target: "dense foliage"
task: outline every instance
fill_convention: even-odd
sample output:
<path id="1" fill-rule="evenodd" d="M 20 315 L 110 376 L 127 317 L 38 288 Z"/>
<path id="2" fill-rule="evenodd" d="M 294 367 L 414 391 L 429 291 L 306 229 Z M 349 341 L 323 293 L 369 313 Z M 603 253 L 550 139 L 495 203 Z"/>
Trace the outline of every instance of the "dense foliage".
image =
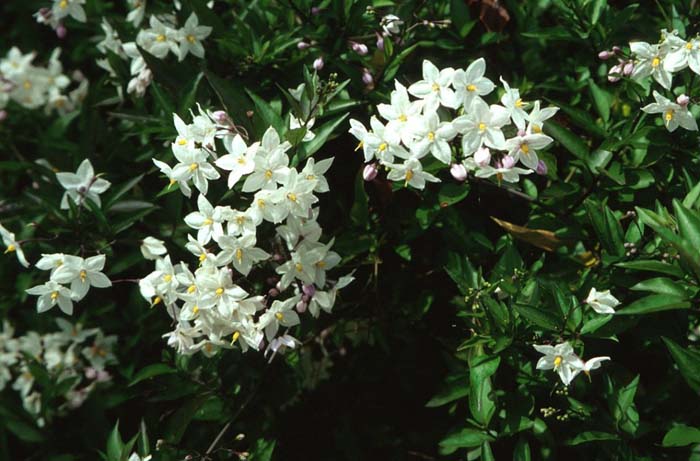
<path id="1" fill-rule="evenodd" d="M 700 443 L 700 310 L 700 174 L 697 127 L 700 62 L 700 7 L 695 0 L 632 3 L 607 0 L 439 0 L 322 0 L 125 0 L 8 0 L 0 3 L 0 232 L 6 251 L 0 262 L 0 459 L 77 460 L 504 459 L 696 460 Z"/>

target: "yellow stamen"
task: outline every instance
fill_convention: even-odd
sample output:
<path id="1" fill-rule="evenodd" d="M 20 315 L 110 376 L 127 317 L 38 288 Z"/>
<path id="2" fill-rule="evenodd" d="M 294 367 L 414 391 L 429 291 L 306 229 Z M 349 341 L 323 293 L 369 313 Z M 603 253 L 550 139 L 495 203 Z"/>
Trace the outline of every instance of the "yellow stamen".
<path id="1" fill-rule="evenodd" d="M 243 253 L 241 249 L 239 248 L 238 248 L 235 253 L 235 256 L 239 263 L 241 262 L 243 257 Z"/>
<path id="2" fill-rule="evenodd" d="M 51 299 L 55 301 L 59 296 L 59 292 L 57 291 L 55 291 L 51 293 Z"/>
<path id="3" fill-rule="evenodd" d="M 181 146 L 183 146 L 187 144 L 187 140 L 184 138 L 182 138 L 177 141 L 177 143 Z"/>
<path id="4" fill-rule="evenodd" d="M 158 42 L 162 42 L 166 40 L 166 36 L 163 34 L 159 34 L 156 38 L 156 39 Z"/>
<path id="5" fill-rule="evenodd" d="M 275 316 L 279 322 L 280 321 L 284 318 L 284 317 L 282 313 L 278 312 L 276 314 L 275 312 Z"/>
<path id="6" fill-rule="evenodd" d="M 200 263 L 204 261 L 205 260 L 207 256 L 206 257 L 206 253 L 202 253 L 201 255 L 200 253 L 199 259 Z"/>
<path id="7" fill-rule="evenodd" d="M 406 171 L 405 178 L 405 185 L 406 185 L 411 181 L 414 176 L 414 175 L 413 171 L 409 169 L 409 170 Z"/>
<path id="8" fill-rule="evenodd" d="M 314 180 L 317 178 L 314 175 L 310 174 L 306 176 L 306 179 L 309 180 Z"/>
<path id="9" fill-rule="evenodd" d="M 300 263 L 296 263 L 295 266 L 296 271 L 298 272 L 302 272 L 303 268 L 302 264 Z"/>
<path id="10" fill-rule="evenodd" d="M 245 165 L 246 163 L 246 159 L 243 157 L 239 157 L 237 161 L 239 165 Z"/>
<path id="11" fill-rule="evenodd" d="M 9 244 L 11 245 L 8 245 L 6 250 L 5 253 L 8 253 L 16 251 L 16 246 L 13 244 Z"/>
<path id="12" fill-rule="evenodd" d="M 198 168 L 198 164 L 196 163 L 192 163 L 189 168 L 190 171 L 194 171 Z"/>
<path id="13" fill-rule="evenodd" d="M 195 305 L 192 310 L 193 314 L 196 315 L 198 314 L 199 310 L 200 310 L 198 306 Z"/>
<path id="14" fill-rule="evenodd" d="M 190 34 L 188 34 L 186 38 L 189 43 L 195 43 L 196 39 L 194 35 Z"/>
<path id="15" fill-rule="evenodd" d="M 236 218 L 236 223 L 239 225 L 243 225 L 244 221 L 245 223 L 245 218 L 243 216 L 239 216 L 237 217 Z"/>
<path id="16" fill-rule="evenodd" d="M 362 148 L 364 144 L 364 142 L 362 141 L 360 141 L 355 149 L 355 151 L 356 151 Z"/>
<path id="17" fill-rule="evenodd" d="M 79 276 L 82 282 L 85 282 L 87 276 L 87 272 L 85 270 L 81 270 Z"/>
<path id="18" fill-rule="evenodd" d="M 466 86 L 466 89 L 471 92 L 472 92 L 476 91 L 477 88 L 476 87 L 474 84 L 470 84 Z"/>
<path id="19" fill-rule="evenodd" d="M 209 218 L 206 218 L 203 222 L 204 225 L 207 226 L 211 225 L 213 224 L 213 220 Z"/>
<path id="20" fill-rule="evenodd" d="M 378 151 L 380 152 L 384 152 L 388 147 L 388 144 L 386 143 L 381 143 L 378 147 Z"/>
<path id="21" fill-rule="evenodd" d="M 532 131 L 537 134 L 538 134 L 542 133 L 542 129 L 540 125 L 534 124 L 532 126 Z"/>
<path id="22" fill-rule="evenodd" d="M 163 300 L 158 296 L 157 296 L 153 299 L 152 306 L 154 306 L 160 303 Z"/>
<path id="23" fill-rule="evenodd" d="M 240 336 L 240 332 L 237 331 L 233 333 L 232 338 L 231 345 L 232 345 L 238 340 Z"/>
<path id="24" fill-rule="evenodd" d="M 484 122 L 480 122 L 478 125 L 478 128 L 480 132 L 484 132 L 486 129 L 486 124 Z"/>
<path id="25" fill-rule="evenodd" d="M 669 122 L 673 119 L 674 115 L 674 111 L 671 109 L 670 109 L 665 112 L 664 117 L 667 122 Z"/>
<path id="26" fill-rule="evenodd" d="M 438 92 L 440 90 L 440 86 L 436 83 L 435 82 L 432 86 L 432 90 L 436 92 Z"/>
<path id="27" fill-rule="evenodd" d="M 290 201 L 295 202 L 297 201 L 297 197 L 296 194 L 292 193 L 288 193 L 287 196 L 287 197 Z"/>
<path id="28" fill-rule="evenodd" d="M 406 115 L 402 114 L 397 118 L 402 122 L 406 122 L 408 119 Z"/>
<path id="29" fill-rule="evenodd" d="M 429 132 L 427 136 L 427 137 L 430 141 L 434 141 L 435 137 L 435 133 L 433 132 Z"/>
<path id="30" fill-rule="evenodd" d="M 68 4 L 67 0 L 61 0 L 59 3 L 59 7 L 62 9 L 66 9 L 68 5 Z"/>
<path id="31" fill-rule="evenodd" d="M 517 99 L 514 104 L 516 108 L 522 108 L 524 104 L 522 100 L 523 99 Z"/>
<path id="32" fill-rule="evenodd" d="M 692 50 L 693 46 L 692 42 L 688 42 L 687 44 L 686 42 L 685 48 L 689 50 Z"/>
<path id="33" fill-rule="evenodd" d="M 220 288 L 217 288 L 215 292 L 217 296 L 220 296 L 224 293 L 224 289 L 222 287 L 218 287 Z"/>
<path id="34" fill-rule="evenodd" d="M 177 181 L 177 180 L 171 178 L 169 181 L 169 183 L 168 187 L 170 187 L 174 185 Z"/>
<path id="35" fill-rule="evenodd" d="M 188 287 L 187 292 L 190 293 L 190 294 L 195 292 L 196 290 L 196 285 L 193 284 Z"/>
<path id="36" fill-rule="evenodd" d="M 169 283 L 172 279 L 172 275 L 170 274 L 166 274 L 163 276 L 163 280 L 167 283 Z"/>
<path id="37" fill-rule="evenodd" d="M 264 199 L 258 199 L 257 202 L 258 207 L 262 209 L 263 208 L 265 207 L 265 203 L 266 204 Z"/>
<path id="38" fill-rule="evenodd" d="M 653 68 L 657 68 L 660 65 L 661 61 L 659 57 L 654 57 L 651 63 L 651 64 Z"/>
<path id="39" fill-rule="evenodd" d="M 326 264 L 325 261 L 322 260 L 316 263 L 317 268 L 318 267 L 321 268 L 325 268 Z"/>
<path id="40" fill-rule="evenodd" d="M 554 368 L 556 369 L 561 365 L 563 361 L 563 357 L 561 356 L 556 356 L 554 360 Z"/>
<path id="41" fill-rule="evenodd" d="M 273 173 L 270 169 L 266 170 L 264 174 L 266 179 L 271 179 L 273 175 Z"/>
<path id="42" fill-rule="evenodd" d="M 27 80 L 23 82 L 23 88 L 27 90 L 31 89 L 32 87 L 32 83 L 29 81 Z"/>
<path id="43" fill-rule="evenodd" d="M 524 154 L 528 155 L 530 150 L 530 149 L 527 143 L 523 143 L 520 145 L 520 149 Z"/>

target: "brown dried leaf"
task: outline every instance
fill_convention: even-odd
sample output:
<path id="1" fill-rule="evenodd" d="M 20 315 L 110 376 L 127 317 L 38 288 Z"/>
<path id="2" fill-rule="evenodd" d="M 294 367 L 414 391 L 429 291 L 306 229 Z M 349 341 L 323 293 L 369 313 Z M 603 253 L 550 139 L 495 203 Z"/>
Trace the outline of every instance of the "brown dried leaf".
<path id="1" fill-rule="evenodd" d="M 491 219 L 497 224 L 515 237 L 530 244 L 547 251 L 552 252 L 564 244 L 564 242 L 555 235 L 552 231 L 537 229 L 529 229 L 529 228 L 513 224 L 509 222 L 500 220 L 492 216 Z"/>

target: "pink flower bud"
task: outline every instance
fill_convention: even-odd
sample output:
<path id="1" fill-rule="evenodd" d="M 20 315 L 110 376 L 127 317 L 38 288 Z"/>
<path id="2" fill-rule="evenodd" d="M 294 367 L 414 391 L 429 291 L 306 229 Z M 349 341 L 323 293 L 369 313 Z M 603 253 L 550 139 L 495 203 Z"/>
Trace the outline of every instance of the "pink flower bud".
<path id="1" fill-rule="evenodd" d="M 111 380 L 111 375 L 105 370 L 98 370 L 97 372 L 96 381 L 101 382 L 106 382 L 110 380 Z"/>
<path id="2" fill-rule="evenodd" d="M 215 122 L 222 125 L 229 125 L 230 123 L 230 119 L 228 115 L 225 111 L 221 110 L 217 110 L 212 113 L 212 116 Z"/>
<path id="3" fill-rule="evenodd" d="M 362 80 L 365 85 L 372 85 L 373 83 L 373 77 L 367 68 L 363 68 L 362 75 Z"/>
<path id="4" fill-rule="evenodd" d="M 384 37 L 378 34 L 377 33 L 377 38 L 376 45 L 379 50 L 383 51 L 384 49 Z"/>
<path id="5" fill-rule="evenodd" d="M 621 48 L 618 46 L 613 46 L 612 48 L 612 52 L 616 54 L 619 54 L 621 52 Z"/>
<path id="6" fill-rule="evenodd" d="M 526 131 L 522 129 L 519 129 L 517 133 L 517 136 L 522 137 L 526 135 Z"/>
<path id="7" fill-rule="evenodd" d="M 310 297 L 312 297 L 315 295 L 316 289 L 314 285 L 312 284 L 307 284 L 303 285 L 302 290 L 304 294 Z"/>
<path id="8" fill-rule="evenodd" d="M 67 30 L 63 24 L 59 24 L 56 29 L 55 31 L 57 36 L 59 39 L 63 39 L 65 38 L 67 34 Z"/>
<path id="9" fill-rule="evenodd" d="M 624 76 L 629 76 L 633 73 L 634 69 L 634 62 L 631 60 L 624 64 L 622 72 Z"/>
<path id="10" fill-rule="evenodd" d="M 690 101 L 690 99 L 687 95 L 683 94 L 682 94 L 678 96 L 676 100 L 677 104 L 678 104 L 683 107 L 687 107 Z"/>
<path id="11" fill-rule="evenodd" d="M 464 165 L 460 163 L 456 163 L 451 165 L 450 169 L 450 173 L 454 179 L 461 182 L 467 179 L 467 171 Z"/>
<path id="12" fill-rule="evenodd" d="M 7 111 L 3 110 L 0 110 L 0 122 L 5 120 L 5 118 L 6 120 L 8 115 Z"/>
<path id="13" fill-rule="evenodd" d="M 279 262 L 285 259 L 284 258 L 281 254 L 277 253 L 274 253 L 272 257 L 273 261 L 278 262 Z"/>
<path id="14" fill-rule="evenodd" d="M 542 175 L 546 175 L 548 171 L 548 168 L 545 162 L 540 159 L 535 170 L 537 174 Z"/>
<path id="15" fill-rule="evenodd" d="M 304 50 L 310 47 L 310 44 L 306 42 L 302 41 L 301 41 L 297 43 L 297 48 L 300 50 Z"/>
<path id="16" fill-rule="evenodd" d="M 622 66 L 619 64 L 614 66 L 609 70 L 608 77 L 608 81 L 612 83 L 616 82 L 620 80 L 620 75 L 622 71 Z"/>
<path id="17" fill-rule="evenodd" d="M 364 44 L 360 43 L 352 42 L 351 49 L 359 55 L 362 56 L 366 55 L 368 52 L 368 47 Z"/>
<path id="18" fill-rule="evenodd" d="M 491 156 L 489 148 L 483 147 L 478 149 L 474 154 L 474 159 L 475 163 L 481 167 L 484 167 L 490 164 Z"/>
<path id="19" fill-rule="evenodd" d="M 278 296 L 280 293 L 278 289 L 276 288 L 272 288 L 268 291 L 267 295 L 271 298 L 274 298 Z"/>
<path id="20" fill-rule="evenodd" d="M 515 160 L 512 156 L 508 155 L 506 155 L 501 159 L 500 166 L 500 167 L 505 169 L 509 169 L 513 168 L 515 164 Z"/>
<path id="21" fill-rule="evenodd" d="M 311 8 L 311 14 L 313 15 L 317 15 L 321 12 L 321 8 L 316 6 Z"/>
<path id="22" fill-rule="evenodd" d="M 602 60 L 607 60 L 613 56 L 615 54 L 610 51 L 605 50 L 598 53 L 598 58 Z"/>
<path id="23" fill-rule="evenodd" d="M 373 163 L 365 165 L 363 172 L 363 177 L 365 181 L 372 181 L 376 178 L 378 174 L 378 170 L 376 164 Z"/>
<path id="24" fill-rule="evenodd" d="M 313 68 L 317 71 L 319 71 L 323 69 L 325 63 L 324 62 L 323 57 L 319 57 L 315 59 L 313 63 Z"/>
<path id="25" fill-rule="evenodd" d="M 302 300 L 301 300 L 295 306 L 298 313 L 303 313 L 306 311 L 307 307 L 307 303 Z"/>
<path id="26" fill-rule="evenodd" d="M 97 376 L 97 370 L 91 367 L 89 367 L 85 369 L 85 375 L 87 379 L 91 379 L 92 380 L 96 378 Z"/>

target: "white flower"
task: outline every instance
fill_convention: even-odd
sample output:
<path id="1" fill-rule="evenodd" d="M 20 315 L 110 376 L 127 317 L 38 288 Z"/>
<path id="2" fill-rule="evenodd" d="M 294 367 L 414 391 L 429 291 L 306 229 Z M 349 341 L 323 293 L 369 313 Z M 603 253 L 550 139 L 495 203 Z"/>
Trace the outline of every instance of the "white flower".
<path id="1" fill-rule="evenodd" d="M 564 385 L 568 386 L 570 383 L 583 368 L 583 363 L 579 357 L 574 353 L 573 349 L 568 342 L 564 342 L 555 346 L 545 345 L 532 345 L 536 350 L 545 355 L 538 360 L 536 368 L 542 370 L 553 370 L 557 372 Z"/>
<path id="2" fill-rule="evenodd" d="M 69 209 L 68 201 L 69 197 L 77 206 L 81 206 L 85 199 L 89 199 L 99 207 L 101 206 L 99 194 L 104 193 L 112 184 L 108 181 L 100 178 L 95 175 L 93 167 L 88 158 L 81 162 L 76 173 L 60 172 L 56 174 L 57 179 L 66 191 L 63 196 L 61 202 L 61 209 Z"/>
<path id="3" fill-rule="evenodd" d="M 147 52 L 160 59 L 165 58 L 170 51 L 176 54 L 178 53 L 177 40 L 178 42 L 178 32 L 173 28 L 163 23 L 154 15 L 149 18 L 150 29 L 141 30 L 136 37 L 136 43 L 147 51 Z M 136 73 L 132 69 L 132 74 Z"/>
<path id="4" fill-rule="evenodd" d="M 499 182 L 504 181 L 512 183 L 518 182 L 520 178 L 520 175 L 528 175 L 532 173 L 532 170 L 515 167 L 504 167 L 506 166 L 493 167 L 487 164 L 476 171 L 475 176 L 482 178 L 487 178 L 492 176 L 496 176 L 496 178 Z M 471 160 L 473 162 L 472 158 L 465 159 L 465 167 L 470 170 L 477 169 L 476 165 L 467 163 Z M 514 159 L 512 161 L 514 164 Z"/>
<path id="5" fill-rule="evenodd" d="M 289 170 L 288 166 L 289 162 L 289 157 L 281 149 L 274 149 L 269 153 L 260 147 L 257 154 L 254 158 L 254 162 L 255 166 L 253 171 L 246 179 L 243 185 L 242 192 L 253 192 L 262 189 L 275 189 L 277 184 L 281 183 L 288 174 Z"/>
<path id="6" fill-rule="evenodd" d="M 395 83 L 395 89 L 391 94 L 391 104 L 379 104 L 377 107 L 378 112 L 384 119 L 388 121 L 387 129 L 398 133 L 402 141 L 406 146 L 410 145 L 413 138 L 413 133 L 416 127 L 416 123 L 423 108 L 423 101 L 410 101 L 406 88 L 397 81 Z"/>
<path id="7" fill-rule="evenodd" d="M 86 15 L 82 6 L 85 2 L 85 0 L 54 0 L 54 3 L 51 9 L 54 21 L 59 21 L 63 18 L 70 16 L 80 22 L 86 22 Z"/>
<path id="8" fill-rule="evenodd" d="M 143 19 L 145 14 L 146 0 L 127 0 L 128 5 L 132 10 L 126 15 L 126 21 L 132 23 L 135 27 L 139 27 Z"/>
<path id="9" fill-rule="evenodd" d="M 383 162 L 393 163 L 395 156 L 404 159 L 411 155 L 400 145 L 401 139 L 399 132 L 393 126 L 385 125 L 374 116 L 369 120 L 372 130 L 365 135 L 363 141 L 365 149 L 365 162 L 370 162 L 374 156 Z"/>
<path id="10" fill-rule="evenodd" d="M 534 102 L 532 110 L 527 116 L 528 122 L 526 132 L 531 133 L 538 134 L 542 133 L 542 129 L 544 122 L 555 115 L 559 108 L 555 107 L 547 107 L 543 109 L 540 108 L 540 101 L 538 100 Z"/>
<path id="11" fill-rule="evenodd" d="M 398 16 L 391 14 L 386 15 L 381 19 L 380 24 L 383 30 L 386 35 L 395 35 L 399 33 L 401 25 L 404 23 Z"/>
<path id="12" fill-rule="evenodd" d="M 218 167 L 230 172 L 228 179 L 228 187 L 231 188 L 245 175 L 252 173 L 255 169 L 255 158 L 258 148 L 258 143 L 247 146 L 239 134 L 224 140 L 224 144 L 229 154 L 223 155 L 214 162 Z"/>
<path id="13" fill-rule="evenodd" d="M 173 142 L 172 149 L 176 159 L 180 162 L 172 170 L 172 179 L 179 181 L 188 181 L 191 179 L 201 194 L 207 195 L 208 190 L 208 180 L 214 180 L 220 177 L 219 173 L 208 161 L 209 154 L 201 149 L 191 148 L 186 145 L 182 146 Z"/>
<path id="14" fill-rule="evenodd" d="M 454 74 L 452 83 L 457 101 L 464 107 L 465 113 L 470 110 L 474 100 L 482 100 L 481 97 L 491 93 L 495 88 L 494 82 L 484 77 L 485 71 L 485 59 L 479 58 L 470 64 L 466 70 L 461 69 L 457 69 Z"/>
<path id="15" fill-rule="evenodd" d="M 37 300 L 37 312 L 41 313 L 47 311 L 57 304 L 62 311 L 68 315 L 71 315 L 73 311 L 73 301 L 71 297 L 71 291 L 67 288 L 54 281 L 49 281 L 44 284 L 27 289 L 26 292 L 31 295 L 40 296 Z"/>
<path id="16" fill-rule="evenodd" d="M 326 159 L 316 162 L 313 157 L 310 157 L 302 171 L 298 174 L 306 180 L 316 182 L 312 192 L 322 193 L 329 192 L 329 185 L 324 175 L 333 163 L 333 158 Z"/>
<path id="17" fill-rule="evenodd" d="M 221 237 L 218 243 L 222 250 L 217 257 L 217 265 L 225 265 L 231 263 L 237 271 L 244 275 L 248 275 L 253 265 L 259 262 L 270 258 L 270 254 L 259 248 L 255 248 L 256 242 L 256 238 L 254 234 L 247 234 L 237 238 L 232 236 L 225 235 Z"/>
<path id="18" fill-rule="evenodd" d="M 165 246 L 163 241 L 150 236 L 144 239 L 140 247 L 141 252 L 145 259 L 150 260 L 155 260 L 168 252 Z"/>
<path id="19" fill-rule="evenodd" d="M 472 110 L 467 114 L 455 118 L 452 123 L 456 130 L 462 134 L 462 148 L 465 156 L 470 155 L 483 145 L 495 149 L 503 149 L 505 140 L 501 127 L 507 124 L 509 119 L 509 113 L 504 107 L 497 105 L 491 105 L 490 107 L 484 102 L 480 100 L 475 100 L 472 105 Z"/>
<path id="20" fill-rule="evenodd" d="M 184 219 L 185 223 L 190 227 L 198 230 L 197 239 L 202 245 L 209 243 L 213 237 L 216 242 L 224 233 L 223 226 L 225 211 L 230 211 L 230 207 L 213 207 L 203 194 L 199 194 L 197 201 L 199 210 L 188 214 Z"/>
<path id="21" fill-rule="evenodd" d="M 440 182 L 440 180 L 431 174 L 423 171 L 422 166 L 419 160 L 412 158 L 410 158 L 402 164 L 388 164 L 390 171 L 387 176 L 388 179 L 395 181 L 404 181 L 405 186 L 411 186 L 417 189 L 424 189 L 426 182 Z"/>
<path id="22" fill-rule="evenodd" d="M 516 161 L 520 160 L 525 166 L 531 169 L 537 169 L 538 161 L 537 151 L 549 145 L 554 140 L 543 134 L 526 134 L 522 136 L 517 136 L 506 141 L 504 147 L 508 152 Z"/>
<path id="23" fill-rule="evenodd" d="M 302 343 L 290 335 L 286 334 L 285 335 L 272 339 L 269 344 L 265 351 L 264 355 L 266 356 L 272 352 L 272 354 L 270 357 L 270 362 L 278 352 L 282 352 L 287 348 L 294 349 L 297 345 Z"/>
<path id="24" fill-rule="evenodd" d="M 113 284 L 102 271 L 104 267 L 106 258 L 105 255 L 98 255 L 85 259 L 75 256 L 65 255 L 63 263 L 51 274 L 51 280 L 63 284 L 71 284 L 70 289 L 74 300 L 80 300 L 85 297 L 90 287 L 103 288 L 109 287 Z"/>
<path id="25" fill-rule="evenodd" d="M 423 80 L 417 82 L 413 84 L 408 88 L 408 92 L 417 97 L 424 100 L 425 104 L 425 109 L 429 111 L 436 111 L 440 104 L 446 107 L 456 109 L 459 104 L 454 92 L 450 87 L 455 72 L 453 68 L 447 68 L 440 70 L 428 60 L 423 60 Z"/>
<path id="26" fill-rule="evenodd" d="M 178 51 L 179 60 L 182 61 L 190 51 L 195 57 L 203 58 L 205 53 L 204 48 L 200 42 L 209 36 L 212 30 L 212 27 L 206 26 L 199 26 L 197 15 L 193 12 L 187 20 L 183 28 L 179 32 L 179 39 L 180 45 Z"/>
<path id="27" fill-rule="evenodd" d="M 29 268 L 30 264 L 25 257 L 24 252 L 20 244 L 15 240 L 15 234 L 9 231 L 3 226 L 0 223 L 0 236 L 2 239 L 3 243 L 6 247 L 5 254 L 14 252 L 17 258 L 21 265 Z"/>
<path id="28" fill-rule="evenodd" d="M 590 371 L 600 368 L 602 362 L 612 359 L 607 356 L 603 356 L 601 357 L 595 357 L 576 365 L 580 367 L 580 371 L 583 371 L 590 380 Z"/>
<path id="29" fill-rule="evenodd" d="M 664 67 L 671 72 L 677 72 L 687 67 L 697 74 L 700 74 L 700 39 L 696 38 L 693 38 L 682 46 L 671 52 L 668 55 L 664 61 Z"/>
<path id="30" fill-rule="evenodd" d="M 313 195 L 313 191 L 317 183 L 315 180 L 308 180 L 294 169 L 290 170 L 282 185 L 275 193 L 278 203 L 281 203 L 282 208 L 290 214 L 301 217 L 306 217 L 312 205 L 318 201 L 317 197 Z M 286 217 L 286 213 L 284 213 L 282 218 Z"/>
<path id="31" fill-rule="evenodd" d="M 451 164 L 452 153 L 449 143 L 455 137 L 457 133 L 451 122 L 440 122 L 439 115 L 435 112 L 425 114 L 417 125 L 415 131 L 415 140 L 411 146 L 411 153 L 413 157 L 420 158 L 429 152 L 437 159 L 446 164 Z"/>
<path id="32" fill-rule="evenodd" d="M 354 119 L 350 119 L 349 122 L 350 126 L 349 133 L 353 135 L 359 142 L 355 150 L 356 151 L 362 148 L 364 156 L 365 162 L 371 161 L 374 156 L 374 150 L 377 148 L 370 143 L 373 139 L 371 132 L 367 130 L 365 126 L 360 122 Z"/>
<path id="33" fill-rule="evenodd" d="M 590 291 L 585 301 L 585 303 L 591 306 L 598 314 L 614 314 L 615 312 L 614 308 L 621 303 L 611 294 L 610 290 L 598 291 L 593 287 Z"/>
<path id="34" fill-rule="evenodd" d="M 309 142 L 315 138 L 315 134 L 311 130 L 315 123 L 315 118 L 310 119 L 303 125 L 301 120 L 294 116 L 295 115 L 290 115 L 290 119 L 289 126 L 290 130 L 299 129 L 303 126 L 307 129 L 302 139 L 302 142 Z"/>
<path id="35" fill-rule="evenodd" d="M 665 68 L 664 61 L 666 54 L 666 49 L 657 44 L 651 45 L 645 42 L 631 42 L 630 45 L 631 52 L 635 55 L 636 61 L 631 77 L 635 79 L 640 79 L 648 77 L 650 75 L 662 86 L 667 89 L 671 89 L 672 79 L 672 75 L 670 71 Z"/>
<path id="36" fill-rule="evenodd" d="M 276 231 L 285 241 L 289 250 L 293 250 L 301 238 L 305 241 L 316 242 L 322 236 L 322 230 L 321 228 L 315 219 L 305 219 L 289 214 L 284 225 L 277 226 Z"/>
<path id="37" fill-rule="evenodd" d="M 505 93 L 501 98 L 501 102 L 508 112 L 510 117 L 519 130 L 525 130 L 526 120 L 528 116 L 524 109 L 527 103 L 523 102 L 518 89 L 512 89 L 502 77 L 501 81 L 505 89 Z"/>
<path id="38" fill-rule="evenodd" d="M 264 328 L 266 339 L 271 340 L 275 337 L 280 325 L 287 327 L 298 325 L 300 321 L 299 317 L 294 308 L 301 297 L 298 295 L 283 301 L 275 300 L 267 311 L 260 316 L 259 323 L 259 327 Z"/>
<path id="39" fill-rule="evenodd" d="M 687 130 L 694 131 L 698 130 L 697 122 L 689 111 L 687 107 L 683 107 L 676 103 L 666 98 L 654 90 L 653 95 L 657 102 L 649 104 L 640 110 L 651 114 L 658 113 L 663 114 L 663 118 L 664 124 L 669 132 L 676 130 L 679 126 Z"/>

